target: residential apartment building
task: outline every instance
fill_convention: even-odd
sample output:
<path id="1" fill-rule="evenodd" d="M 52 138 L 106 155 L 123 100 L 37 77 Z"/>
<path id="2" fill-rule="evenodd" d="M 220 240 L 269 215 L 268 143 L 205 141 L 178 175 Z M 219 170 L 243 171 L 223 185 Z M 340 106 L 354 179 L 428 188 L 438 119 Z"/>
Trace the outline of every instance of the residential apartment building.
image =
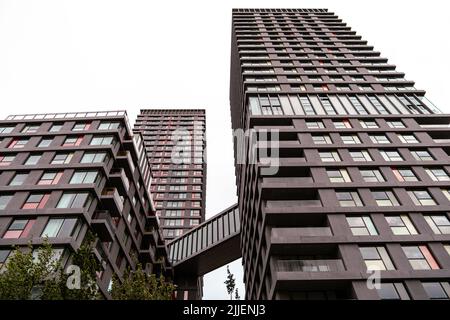
<path id="1" fill-rule="evenodd" d="M 199 109 L 143 109 L 137 118 L 134 131 L 142 133 L 154 177 L 152 187 L 157 213 L 160 219 L 165 239 L 170 240 L 182 235 L 193 227 L 203 222 L 205 218 L 206 182 L 206 145 L 205 132 L 206 128 L 205 115 L 205 110 Z"/>
<path id="2" fill-rule="evenodd" d="M 151 172 L 141 134 L 132 132 L 125 111 L 23 115 L 11 116 L 0 122 L 0 268 L 4 267 L 13 246 L 40 245 L 46 237 L 54 249 L 55 257 L 60 258 L 63 266 L 71 265 L 72 253 L 80 247 L 88 232 L 93 232 L 97 237 L 94 252 L 102 268 L 98 272 L 98 286 L 105 298 L 109 298 L 109 290 L 114 273 L 120 279 L 127 268 L 135 269 L 137 261 L 142 263 L 146 271 L 172 277 L 172 270 L 167 257 L 167 250 L 158 221 L 150 192 Z"/>
<path id="3" fill-rule="evenodd" d="M 233 130 L 270 130 L 270 136 L 263 138 L 258 134 L 255 144 L 249 143 L 243 154 L 249 155 L 249 146 L 257 149 L 257 160 L 254 164 L 247 158 L 239 159 L 239 142 L 235 142 L 235 162 L 241 224 L 241 243 L 247 299 L 447 299 L 450 295 L 450 115 L 442 113 L 425 98 L 425 92 L 414 87 L 414 82 L 409 80 L 337 16 L 325 9 L 232 9 L 232 30 L 230 97 Z M 279 156 L 279 166 L 275 173 L 263 173 L 264 161 L 268 157 L 266 141 L 276 137 Z M 380 286 L 372 288 L 367 281 L 376 268 L 381 278 Z"/>

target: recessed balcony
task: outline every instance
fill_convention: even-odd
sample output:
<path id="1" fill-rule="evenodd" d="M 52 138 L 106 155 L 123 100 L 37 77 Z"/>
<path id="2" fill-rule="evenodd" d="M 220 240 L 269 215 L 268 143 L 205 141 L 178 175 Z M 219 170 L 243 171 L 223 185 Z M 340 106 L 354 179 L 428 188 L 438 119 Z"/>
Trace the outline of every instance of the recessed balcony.
<path id="1" fill-rule="evenodd" d="M 102 242 L 111 242 L 114 238 L 114 233 L 115 227 L 112 221 L 111 216 L 109 212 L 105 210 L 106 211 L 98 211 L 94 212 L 94 214 L 92 218 L 91 225 L 94 230 L 99 237 Z"/>
<path id="2" fill-rule="evenodd" d="M 124 168 L 119 168 L 121 169 L 113 169 L 111 172 L 109 177 L 114 185 L 116 186 L 121 193 L 126 194 L 128 193 L 130 187 L 130 183 L 128 177 L 127 178 Z"/>
<path id="3" fill-rule="evenodd" d="M 116 217 L 121 215 L 123 211 L 124 207 L 124 205 L 123 200 L 118 191 L 116 188 L 105 188 L 102 193 L 101 198 L 102 203 L 104 207 L 104 209 L 109 211 L 111 215 L 116 216 Z"/>

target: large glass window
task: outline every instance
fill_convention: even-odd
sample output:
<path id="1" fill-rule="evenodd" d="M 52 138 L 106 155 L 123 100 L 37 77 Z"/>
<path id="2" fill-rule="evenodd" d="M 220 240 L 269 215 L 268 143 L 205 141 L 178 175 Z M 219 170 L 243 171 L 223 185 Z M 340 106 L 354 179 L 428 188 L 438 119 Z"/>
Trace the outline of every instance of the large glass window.
<path id="1" fill-rule="evenodd" d="M 25 162 L 24 165 L 36 165 L 40 160 L 42 156 L 41 154 L 33 154 L 35 155 L 30 155 Z"/>
<path id="2" fill-rule="evenodd" d="M 367 216 L 353 216 L 349 217 L 349 216 L 346 217 L 347 223 L 348 223 L 353 235 L 356 236 L 377 235 L 378 235 L 378 233 L 374 225 L 370 216 L 366 215 Z"/>
<path id="3" fill-rule="evenodd" d="M 450 223 L 449 218 L 445 215 L 426 215 L 424 217 L 428 224 L 435 234 L 450 234 Z"/>
<path id="4" fill-rule="evenodd" d="M 0 195 L 0 210 L 4 210 L 6 208 L 10 201 L 13 197 L 12 195 Z"/>
<path id="5" fill-rule="evenodd" d="M 443 168 L 431 168 L 427 169 L 424 169 L 433 181 L 450 181 L 450 177 L 447 173 Z"/>
<path id="6" fill-rule="evenodd" d="M 25 203 L 23 204 L 22 209 L 43 209 L 45 206 L 50 196 L 50 194 L 30 194 Z"/>
<path id="7" fill-rule="evenodd" d="M 63 153 L 61 154 L 56 154 L 53 159 L 51 163 L 52 164 L 69 164 L 71 160 L 73 157 L 73 153 Z"/>
<path id="8" fill-rule="evenodd" d="M 413 235 L 417 234 L 417 233 L 416 229 L 407 215 L 391 215 L 385 217 L 388 224 L 391 229 L 392 233 L 395 235 Z"/>
<path id="9" fill-rule="evenodd" d="M 8 229 L 3 236 L 4 239 L 11 239 L 26 238 L 29 234 L 32 227 L 35 221 L 33 218 L 33 220 L 23 219 L 15 219 L 11 224 Z"/>
<path id="10" fill-rule="evenodd" d="M 363 206 L 363 205 L 358 193 L 355 191 L 339 191 L 341 192 L 336 192 L 336 195 L 340 206 L 343 207 L 356 207 Z"/>
<path id="11" fill-rule="evenodd" d="M 397 199 L 392 191 L 384 191 L 378 190 L 376 191 L 372 191 L 372 194 L 378 206 L 398 206 L 400 205 Z"/>
<path id="12" fill-rule="evenodd" d="M 92 184 L 96 182 L 99 175 L 98 171 L 97 170 L 94 170 L 90 171 L 79 171 L 74 173 L 70 181 L 70 184 Z"/>
<path id="13" fill-rule="evenodd" d="M 422 284 L 428 296 L 431 300 L 448 300 L 450 296 L 450 286 L 449 282 L 422 282 Z"/>
<path id="14" fill-rule="evenodd" d="M 412 191 L 407 191 L 408 194 L 415 205 L 420 206 L 436 205 L 436 203 L 428 191 L 424 190 L 414 190 Z"/>
<path id="15" fill-rule="evenodd" d="M 341 160 L 337 151 L 321 151 L 323 152 L 319 152 L 319 156 L 322 162 L 337 162 L 341 161 Z"/>
<path id="16" fill-rule="evenodd" d="M 431 253 L 426 246 L 420 245 L 422 246 L 402 246 L 403 251 L 410 263 L 412 268 L 415 270 L 422 270 L 439 269 L 439 266 Z"/>
<path id="17" fill-rule="evenodd" d="M 364 261 L 367 268 L 367 270 L 396 270 L 389 256 L 385 247 L 378 246 L 380 247 L 361 247 L 359 248 Z"/>
<path id="18" fill-rule="evenodd" d="M 82 208 L 86 207 L 90 204 L 91 200 L 90 194 L 87 192 L 76 193 L 68 192 L 64 192 L 57 205 L 57 208 Z"/>
<path id="19" fill-rule="evenodd" d="M 414 172 L 410 169 L 403 168 L 395 169 L 397 168 L 392 168 L 392 170 L 394 174 L 398 181 L 402 182 L 409 181 L 418 181 L 418 179 Z"/>
<path id="20" fill-rule="evenodd" d="M 66 219 L 58 218 L 53 218 L 48 221 L 46 226 L 41 235 L 41 237 L 56 237 L 60 238 L 76 236 L 77 222 L 79 221 L 75 218 L 70 218 Z"/>
<path id="21" fill-rule="evenodd" d="M 12 179 L 9 183 L 10 186 L 19 186 L 23 184 L 26 180 L 28 176 L 28 173 L 17 173 Z"/>
<path id="22" fill-rule="evenodd" d="M 346 169 L 328 169 L 327 172 L 330 182 L 337 183 L 351 182 L 351 179 Z"/>
<path id="23" fill-rule="evenodd" d="M 410 299 L 408 294 L 403 283 L 381 283 L 379 287 L 380 288 L 376 288 L 378 294 L 381 300 L 408 300 Z"/>
<path id="24" fill-rule="evenodd" d="M 81 160 L 81 163 L 102 163 L 106 161 L 108 157 L 108 154 L 105 152 L 86 152 L 83 156 Z"/>
<path id="25" fill-rule="evenodd" d="M 349 152 L 351 157 L 352 157 L 353 161 L 358 162 L 368 162 L 373 161 L 373 160 L 368 152 L 369 151 L 362 150 L 358 150 L 360 151 L 351 151 Z"/>
<path id="26" fill-rule="evenodd" d="M 376 169 L 361 169 L 360 172 L 365 182 L 384 182 L 385 180 L 380 170 Z"/>

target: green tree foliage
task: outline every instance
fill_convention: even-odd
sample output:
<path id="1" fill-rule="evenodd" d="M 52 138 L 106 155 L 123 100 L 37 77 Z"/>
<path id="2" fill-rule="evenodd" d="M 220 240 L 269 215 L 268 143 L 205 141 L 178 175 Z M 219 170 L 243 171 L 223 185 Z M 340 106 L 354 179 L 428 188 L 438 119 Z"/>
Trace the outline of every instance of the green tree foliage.
<path id="1" fill-rule="evenodd" d="M 149 274 L 143 270 L 142 266 L 139 262 L 135 271 L 132 271 L 128 268 L 124 274 L 122 283 L 115 275 L 113 279 L 111 295 L 114 300 L 171 300 L 176 287 L 170 282 L 166 281 L 163 275 L 162 275 L 157 278 L 155 274 Z"/>
<path id="2" fill-rule="evenodd" d="M 95 281 L 96 277 L 97 261 L 92 252 L 92 245 L 95 239 L 91 236 L 88 236 L 80 248 L 72 256 L 73 264 L 80 267 L 80 289 L 68 289 L 67 282 L 71 275 L 64 272 L 59 260 L 55 258 L 53 248 L 46 239 L 44 244 L 33 252 L 33 246 L 29 244 L 27 250 L 21 250 L 16 246 L 7 263 L 4 272 L 0 274 L 0 299 L 19 300 L 39 299 L 48 300 L 78 299 L 96 299 L 98 296 L 98 289 Z"/>
<path id="3" fill-rule="evenodd" d="M 230 272 L 229 267 L 228 265 L 227 268 L 227 278 L 225 282 L 224 280 L 224 284 L 226 285 L 227 292 L 230 296 L 230 300 L 234 299 L 232 295 L 235 289 L 235 282 L 234 275 Z"/>

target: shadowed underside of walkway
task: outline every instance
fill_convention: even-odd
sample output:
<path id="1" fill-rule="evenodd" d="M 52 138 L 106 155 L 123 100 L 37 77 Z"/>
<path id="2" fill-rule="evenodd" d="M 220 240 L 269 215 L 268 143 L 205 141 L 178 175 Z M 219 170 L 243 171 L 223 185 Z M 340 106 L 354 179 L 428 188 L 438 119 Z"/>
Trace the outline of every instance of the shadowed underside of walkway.
<path id="1" fill-rule="evenodd" d="M 201 276 L 233 261 L 241 257 L 240 242 L 240 222 L 237 203 L 213 217 L 207 220 L 180 237 L 175 239 L 168 244 L 169 253 L 169 257 L 174 267 L 176 274 L 188 274 Z"/>

